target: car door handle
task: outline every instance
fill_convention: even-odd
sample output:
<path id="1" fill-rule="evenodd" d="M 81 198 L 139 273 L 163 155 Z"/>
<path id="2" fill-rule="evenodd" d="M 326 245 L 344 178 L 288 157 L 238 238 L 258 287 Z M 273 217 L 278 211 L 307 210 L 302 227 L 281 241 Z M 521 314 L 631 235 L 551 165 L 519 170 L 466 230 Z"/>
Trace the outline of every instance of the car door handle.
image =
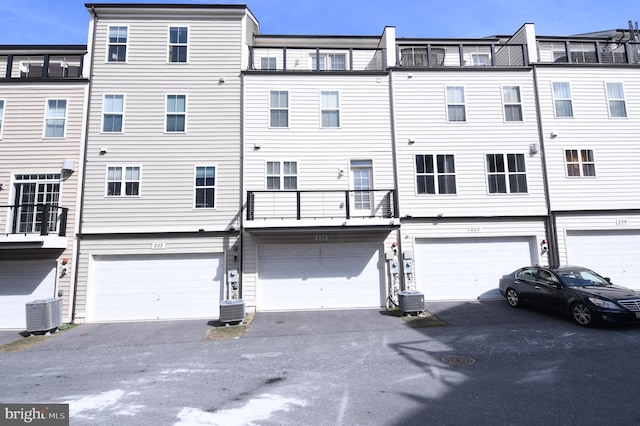
<path id="1" fill-rule="evenodd" d="M 543 288 L 537 285 L 533 287 L 536 288 L 534 289 L 540 290 Z"/>

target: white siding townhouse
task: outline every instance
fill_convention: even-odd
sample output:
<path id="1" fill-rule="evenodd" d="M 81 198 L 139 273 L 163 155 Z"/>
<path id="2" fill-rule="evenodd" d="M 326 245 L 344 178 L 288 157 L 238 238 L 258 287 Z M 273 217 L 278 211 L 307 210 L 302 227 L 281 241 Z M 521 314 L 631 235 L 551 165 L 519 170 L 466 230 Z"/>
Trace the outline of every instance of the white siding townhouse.
<path id="1" fill-rule="evenodd" d="M 146 320 L 188 318 L 218 318 L 220 300 L 229 297 L 226 281 L 227 273 L 239 274 L 240 267 L 241 103 L 241 70 L 248 59 L 248 48 L 258 23 L 244 5 L 199 5 L 87 4 L 91 19 L 89 32 L 92 84 L 88 108 L 88 134 L 86 152 L 86 175 L 83 198 L 76 319 L 82 321 Z"/>
<path id="2" fill-rule="evenodd" d="M 26 329 L 26 304 L 38 300 L 62 299 L 62 321 L 71 321 L 75 280 L 76 235 L 81 176 L 82 152 L 88 81 L 83 69 L 86 46 L 75 45 L 55 46 L 0 46 L 0 329 Z"/>
<path id="3" fill-rule="evenodd" d="M 402 222 L 400 244 L 403 259 L 413 260 L 413 272 L 405 275 L 405 287 L 422 291 L 426 300 L 472 299 L 497 296 L 498 279 L 501 275 L 527 264 L 548 263 L 545 242 L 547 238 L 547 210 L 541 149 L 539 140 L 533 72 L 529 60 L 532 52 L 527 33 L 531 26 L 526 24 L 514 36 L 464 40 L 430 39 L 397 39 L 398 62 L 391 72 L 398 179 L 398 195 Z"/>
<path id="4" fill-rule="evenodd" d="M 399 282 L 394 282 L 387 270 L 387 261 L 398 241 L 398 220 L 389 91 L 388 60 L 394 60 L 394 28 L 387 28 L 382 36 L 373 37 L 305 36 L 256 36 L 248 71 L 243 73 L 244 126 L 243 175 L 244 214 L 243 297 L 248 305 L 261 310 L 283 310 L 381 307 L 387 303 L 387 296 Z"/>
<path id="5" fill-rule="evenodd" d="M 640 45 L 637 32 L 628 30 L 614 30 L 571 37 L 537 36 L 537 59 L 533 65 L 540 99 L 540 119 L 549 183 L 550 215 L 555 231 L 555 239 L 550 247 L 556 263 L 582 265 L 593 269 L 610 278 L 614 283 L 640 289 Z"/>

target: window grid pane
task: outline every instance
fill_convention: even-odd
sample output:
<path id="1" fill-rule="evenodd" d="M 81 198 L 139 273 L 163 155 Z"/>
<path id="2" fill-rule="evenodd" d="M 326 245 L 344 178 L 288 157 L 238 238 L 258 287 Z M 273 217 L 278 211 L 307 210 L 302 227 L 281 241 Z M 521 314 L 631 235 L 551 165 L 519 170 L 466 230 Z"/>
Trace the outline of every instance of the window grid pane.
<path id="1" fill-rule="evenodd" d="M 466 122 L 466 113 L 464 92 L 464 88 L 460 86 L 447 86 L 446 90 L 448 120 L 450 122 Z"/>
<path id="2" fill-rule="evenodd" d="M 188 46 L 187 41 L 188 27 L 170 27 L 169 54 L 169 61 L 171 62 L 178 63 L 187 62 L 187 50 Z"/>
<path id="3" fill-rule="evenodd" d="M 288 127 L 288 91 L 270 91 L 270 127 Z"/>
<path id="4" fill-rule="evenodd" d="M 127 27 L 117 26 L 111 26 L 109 29 L 108 53 L 107 62 L 125 62 L 126 58 Z"/>
<path id="5" fill-rule="evenodd" d="M 47 103 L 45 123 L 45 138 L 64 138 L 64 131 L 66 115 L 66 100 L 48 100 Z"/>
<path id="6" fill-rule="evenodd" d="M 553 90 L 555 109 L 556 117 L 573 117 L 573 113 L 572 106 L 570 86 L 568 82 L 553 82 Z"/>
<path id="7" fill-rule="evenodd" d="M 110 95 L 105 95 L 104 100 L 103 112 L 104 116 L 103 123 L 103 132 L 122 132 L 124 95 Z"/>
<path id="8" fill-rule="evenodd" d="M 565 158 L 567 170 L 567 176 L 574 177 L 592 177 L 596 176 L 594 155 L 593 150 L 565 150 Z"/>
<path id="9" fill-rule="evenodd" d="M 216 170 L 214 166 L 197 166 L 195 174 L 195 208 L 214 208 L 215 204 Z"/>
<path id="10" fill-rule="evenodd" d="M 186 127 L 186 95 L 167 95 L 166 114 L 166 132 L 184 132 Z"/>

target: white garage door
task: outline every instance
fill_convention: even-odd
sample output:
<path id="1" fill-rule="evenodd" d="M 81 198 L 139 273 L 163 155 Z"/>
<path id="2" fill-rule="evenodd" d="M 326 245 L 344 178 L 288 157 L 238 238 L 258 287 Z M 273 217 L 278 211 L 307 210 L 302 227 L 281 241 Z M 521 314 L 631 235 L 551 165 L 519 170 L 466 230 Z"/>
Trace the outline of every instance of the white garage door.
<path id="1" fill-rule="evenodd" d="M 55 296 L 56 268 L 56 261 L 50 260 L 46 261 L 0 261 L 0 329 L 26 329 L 26 313 L 25 304 L 35 300 L 51 298 Z"/>
<path id="2" fill-rule="evenodd" d="M 640 289 L 640 231 L 636 230 L 628 231 L 567 231 L 567 262 L 572 265 L 583 266 L 593 270 L 606 277 L 610 277 L 613 283 L 631 288 Z"/>
<path id="3" fill-rule="evenodd" d="M 258 252 L 258 286 L 259 310 L 283 310 L 379 307 L 384 303 L 383 269 L 379 249 L 376 245 L 355 244 L 327 244 L 305 245 L 272 245 L 260 246 Z"/>
<path id="4" fill-rule="evenodd" d="M 535 243 L 533 238 L 525 237 L 514 237 L 512 238 L 468 238 L 422 239 L 416 241 L 415 265 L 416 279 L 416 289 L 424 293 L 425 300 L 470 300 L 480 298 L 493 298 L 500 297 L 497 289 L 500 277 L 521 267 L 537 263 L 534 247 Z"/>
<path id="5" fill-rule="evenodd" d="M 89 321 L 157 320 L 199 318 L 219 318 L 219 302 L 223 294 L 223 267 L 221 256 L 192 254 L 186 255 L 131 256 L 95 256 L 91 270 L 92 284 L 89 290 L 90 304 L 88 315 Z"/>

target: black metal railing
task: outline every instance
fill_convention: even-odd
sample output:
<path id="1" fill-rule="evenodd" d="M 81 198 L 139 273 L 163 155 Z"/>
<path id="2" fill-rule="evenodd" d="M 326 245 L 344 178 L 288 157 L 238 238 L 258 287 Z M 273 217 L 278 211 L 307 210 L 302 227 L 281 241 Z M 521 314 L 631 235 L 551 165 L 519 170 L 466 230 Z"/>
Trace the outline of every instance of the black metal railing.
<path id="1" fill-rule="evenodd" d="M 66 236 L 68 208 L 47 204 L 22 204 L 18 205 L 0 206 L 0 209 L 7 209 L 6 217 L 6 222 L 10 224 L 8 228 L 7 234 L 38 234 L 42 236 L 53 234 L 60 236 Z"/>
<path id="2" fill-rule="evenodd" d="M 331 48 L 309 47 L 292 47 L 280 46 L 278 47 L 250 47 L 250 53 L 249 70 L 272 71 L 287 71 L 291 72 L 300 71 L 324 72 L 355 71 L 374 71 L 378 72 L 386 70 L 386 49 L 356 48 Z"/>
<path id="3" fill-rule="evenodd" d="M 333 219 L 368 218 L 397 218 L 397 210 L 395 190 L 293 190 L 291 191 L 247 191 L 247 198 L 246 219 L 250 221 L 270 219 L 293 220 L 326 218 Z"/>
<path id="4" fill-rule="evenodd" d="M 452 67 L 521 67 L 529 65 L 529 59 L 527 55 L 526 45 L 518 44 L 457 44 L 451 43 L 443 44 L 424 43 L 426 44 L 398 45 L 396 63 L 401 67 L 425 68 Z"/>
<path id="5" fill-rule="evenodd" d="M 552 41 L 539 41 L 537 46 L 538 52 L 538 61 L 542 63 L 562 63 L 585 64 L 640 64 L 640 43 L 631 41 L 625 42 L 602 42 L 584 41 L 554 40 Z"/>
<path id="6" fill-rule="evenodd" d="M 32 54 L 28 55 L 20 54 L 10 54 L 6 55 L 0 55 L 0 79 L 77 79 L 83 77 L 82 70 L 84 58 L 84 54 L 71 54 L 67 55 L 55 54 Z"/>

